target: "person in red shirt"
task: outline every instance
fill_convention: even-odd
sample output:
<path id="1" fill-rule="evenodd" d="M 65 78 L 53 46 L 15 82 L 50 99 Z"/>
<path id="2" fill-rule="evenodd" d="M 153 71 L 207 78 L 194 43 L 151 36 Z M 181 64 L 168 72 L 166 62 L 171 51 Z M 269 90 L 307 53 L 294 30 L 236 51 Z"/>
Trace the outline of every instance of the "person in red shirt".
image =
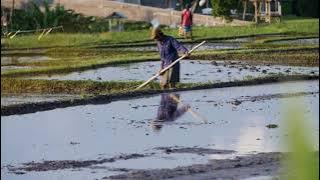
<path id="1" fill-rule="evenodd" d="M 189 3 L 183 11 L 182 10 L 181 21 L 181 26 L 183 27 L 184 31 L 184 37 L 186 38 L 190 37 L 191 40 L 192 38 L 192 29 L 193 19 L 192 12 L 190 10 L 190 6 Z"/>

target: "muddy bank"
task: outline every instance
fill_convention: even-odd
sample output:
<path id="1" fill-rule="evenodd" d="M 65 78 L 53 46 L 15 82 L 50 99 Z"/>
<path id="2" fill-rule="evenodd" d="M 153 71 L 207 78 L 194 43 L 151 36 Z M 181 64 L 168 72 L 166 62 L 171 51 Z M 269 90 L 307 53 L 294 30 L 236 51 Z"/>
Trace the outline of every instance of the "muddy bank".
<path id="1" fill-rule="evenodd" d="M 231 159 L 220 159 L 211 160 L 206 164 L 193 164 L 195 165 L 177 167 L 172 169 L 154 169 L 138 170 L 123 168 L 112 168 L 104 167 L 108 170 L 122 172 L 122 174 L 105 177 L 101 179 L 138 179 L 142 180 L 173 179 L 238 179 L 259 176 L 274 176 L 279 175 L 280 167 L 280 161 L 287 155 L 283 153 L 261 153 L 245 156 L 237 156 Z M 35 163 L 33 162 L 24 164 L 25 167 L 18 168 L 8 167 L 12 174 L 24 174 L 30 171 L 53 171 L 68 168 L 82 168 L 91 166 L 92 170 L 96 168 L 94 165 L 106 163 L 111 163 L 117 160 L 116 158 L 110 158 L 110 159 L 83 161 L 47 161 L 43 163 Z M 145 155 L 134 154 L 128 157 L 124 156 L 119 158 L 118 159 L 128 160 L 134 158 L 140 158 Z"/>
<path id="2" fill-rule="evenodd" d="M 233 159 L 215 160 L 211 160 L 211 162 L 207 164 L 200 164 L 189 166 L 179 167 L 172 169 L 141 170 L 137 170 L 119 175 L 111 176 L 102 179 L 138 179 L 142 180 L 171 179 L 238 179 L 251 177 L 255 176 L 278 175 L 280 166 L 280 160 L 285 155 L 278 153 L 261 153 L 253 155 L 241 157 L 237 157 Z"/>
<path id="3" fill-rule="evenodd" d="M 229 150 L 220 150 L 204 148 L 192 147 L 193 148 L 183 147 L 158 147 L 160 148 L 155 148 L 156 150 L 160 150 L 164 152 L 165 153 L 169 154 L 174 153 L 191 153 L 200 155 L 211 154 L 228 154 L 235 153 L 235 151 Z"/>
<path id="4" fill-rule="evenodd" d="M 123 160 L 127 160 L 143 158 L 154 156 L 158 153 L 154 152 L 151 153 L 139 154 L 136 153 L 132 154 L 124 154 L 109 158 L 105 158 L 97 160 L 60 160 L 56 161 L 30 162 L 24 163 L 16 167 L 12 165 L 6 165 L 10 173 L 18 174 L 25 173 L 33 171 L 51 171 L 67 169 L 86 168 L 92 169 L 96 168 L 96 165 L 109 165 L 105 163 L 113 163 L 117 161 Z M 228 154 L 235 153 L 235 151 L 229 150 L 221 150 L 205 148 L 193 147 L 159 147 L 153 149 L 158 151 L 159 149 L 160 153 L 172 154 L 179 153 L 188 154 L 207 155 L 218 154 L 222 155 L 223 154 Z M 110 169 L 114 171 L 120 171 L 116 168 L 111 168 L 106 166 L 105 168 Z M 126 169 L 125 171 L 130 171 L 130 169 Z M 124 171 L 123 168 L 122 168 L 121 172 Z"/>
<path id="5" fill-rule="evenodd" d="M 305 38 L 301 38 L 297 39 L 293 39 L 273 41 L 269 42 L 272 44 L 283 44 L 300 45 L 319 45 L 319 38 L 311 38 L 303 39 Z"/>
<path id="6" fill-rule="evenodd" d="M 244 61 L 261 65 L 268 64 L 277 65 L 298 66 L 319 67 L 319 47 L 311 48 L 300 48 L 294 49 L 296 48 L 288 49 L 268 49 L 270 50 L 260 49 L 255 51 L 241 52 L 219 53 L 197 53 L 191 56 L 193 58 L 199 59 L 214 60 L 227 60 Z"/>
<path id="7" fill-rule="evenodd" d="M 42 62 L 45 61 L 53 60 L 53 59 L 47 56 L 43 55 L 31 55 L 25 56 L 21 55 L 19 56 L 1 56 L 1 66 L 13 66 L 22 63 Z"/>
<path id="8" fill-rule="evenodd" d="M 50 110 L 58 108 L 63 108 L 72 106 L 76 106 L 90 104 L 103 104 L 118 100 L 128 99 L 133 98 L 145 97 L 165 92 L 171 92 L 184 91 L 204 89 L 219 88 L 229 87 L 246 86 L 252 85 L 265 84 L 279 82 L 291 81 L 302 80 L 315 80 L 319 79 L 319 76 L 297 75 L 295 76 L 273 77 L 259 78 L 251 80 L 228 82 L 217 83 L 202 85 L 196 86 L 198 87 L 180 89 L 168 90 L 163 91 L 159 90 L 141 91 L 135 92 L 131 92 L 109 95 L 97 95 L 99 96 L 85 98 L 68 100 L 62 101 L 50 102 L 30 103 L 1 107 L 1 116 L 7 116 L 17 114 L 24 114 Z"/>
<path id="9" fill-rule="evenodd" d="M 24 93 L 20 94 L 1 94 L 1 106 L 7 106 L 17 104 L 33 103 L 44 102 L 52 102 L 57 101 L 70 100 L 78 98 L 81 98 L 81 95 L 60 94 L 35 94 L 27 93 Z"/>
<path id="10" fill-rule="evenodd" d="M 125 160 L 141 158 L 149 156 L 151 156 L 147 154 L 131 154 L 127 155 L 121 155 L 114 157 L 110 158 L 106 158 L 99 160 L 91 160 L 81 161 L 71 160 L 53 161 L 35 162 L 23 163 L 23 167 L 17 167 L 7 166 L 10 172 L 17 174 L 17 173 L 21 173 L 21 171 L 48 171 L 65 169 L 84 168 L 91 166 L 96 165 L 107 163 L 111 163 L 120 160 Z"/>

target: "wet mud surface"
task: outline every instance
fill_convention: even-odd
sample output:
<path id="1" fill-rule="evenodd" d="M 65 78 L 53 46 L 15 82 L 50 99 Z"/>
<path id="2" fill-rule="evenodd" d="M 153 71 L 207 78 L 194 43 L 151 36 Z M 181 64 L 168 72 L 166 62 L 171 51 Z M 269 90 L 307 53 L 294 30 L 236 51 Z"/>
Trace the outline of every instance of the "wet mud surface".
<path id="1" fill-rule="evenodd" d="M 23 63 L 38 62 L 39 62 L 51 60 L 53 59 L 49 57 L 44 55 L 38 55 L 36 56 L 1 56 L 1 66 L 9 66 L 13 64 Z"/>
<path id="2" fill-rule="evenodd" d="M 272 76 L 277 75 L 319 75 L 319 67 L 305 67 L 273 65 L 253 65 L 247 62 L 235 61 L 216 61 L 194 60 L 183 60 L 181 63 L 180 79 L 184 83 L 194 82 L 192 83 L 205 82 L 224 82 L 236 80 L 242 80 L 251 78 Z M 80 72 L 76 72 L 64 75 L 56 75 L 32 77 L 34 79 L 39 79 L 72 80 L 83 80 L 106 81 L 116 80 L 117 81 L 128 81 L 139 80 L 143 81 L 152 76 L 160 69 L 160 62 L 145 62 L 141 63 L 137 63 L 126 65 L 121 65 Z"/>
<path id="3" fill-rule="evenodd" d="M 1 147 L 2 160 L 1 162 L 2 172 L 1 176 L 6 179 L 22 179 L 26 180 L 49 179 L 157 179 L 238 179 L 259 176 L 274 176 L 278 174 L 280 154 L 274 152 L 286 152 L 286 148 L 281 146 L 281 138 L 291 136 L 286 129 L 281 116 L 283 103 L 289 103 L 295 100 L 306 103 L 303 110 L 305 119 L 310 121 L 310 133 L 315 137 L 319 135 L 319 81 L 298 81 L 260 85 L 178 92 L 173 93 L 179 98 L 178 110 L 188 103 L 193 111 L 208 119 L 206 123 L 188 111 L 172 121 L 164 121 L 156 127 L 152 125 L 157 121 L 159 109 L 167 94 L 155 95 L 142 98 L 121 100 L 105 104 L 91 105 L 63 108 L 23 115 L 2 116 L 1 125 L 2 136 Z M 313 142 L 315 150 L 319 149 L 319 142 Z M 277 125 L 277 128 L 268 128 L 267 125 Z"/>
<path id="4" fill-rule="evenodd" d="M 195 165 L 183 167 L 179 167 L 172 169 L 143 170 L 138 170 L 133 172 L 116 175 L 103 178 L 104 179 L 139 179 L 143 180 L 154 179 L 241 179 L 250 177 L 255 176 L 264 176 L 268 175 L 272 176 L 278 173 L 280 166 L 280 159 L 283 155 L 279 153 L 262 153 L 260 154 L 253 155 L 242 157 L 237 157 L 233 159 L 216 160 L 212 160 L 210 163 L 202 165 Z"/>
<path id="5" fill-rule="evenodd" d="M 235 179 L 246 178 L 254 176 L 267 176 L 265 175 L 273 176 L 279 173 L 280 169 L 280 160 L 286 155 L 279 153 L 260 153 L 246 156 L 235 156 L 234 158 L 226 159 L 217 159 L 211 160 L 206 164 L 197 164 L 189 166 L 183 166 L 170 169 L 159 169 L 139 170 L 123 168 L 109 168 L 109 170 L 124 172 L 122 174 L 104 177 L 101 179 L 208 179 L 206 178 Z M 30 171 L 48 171 L 53 170 L 86 167 L 93 169 L 98 168 L 94 165 L 113 162 L 120 159 L 128 160 L 129 159 L 141 158 L 146 155 L 133 154 L 129 156 L 116 157 L 109 159 L 85 161 L 46 161 L 42 163 L 25 163 L 23 168 L 8 168 L 15 174 L 24 174 Z M 190 153 L 193 151 L 192 148 L 188 148 Z"/>
<path id="6" fill-rule="evenodd" d="M 280 41 L 272 42 L 272 44 L 285 44 L 300 45 L 319 45 L 319 38 L 310 38 L 308 39 L 304 39 L 288 40 L 282 40 Z"/>

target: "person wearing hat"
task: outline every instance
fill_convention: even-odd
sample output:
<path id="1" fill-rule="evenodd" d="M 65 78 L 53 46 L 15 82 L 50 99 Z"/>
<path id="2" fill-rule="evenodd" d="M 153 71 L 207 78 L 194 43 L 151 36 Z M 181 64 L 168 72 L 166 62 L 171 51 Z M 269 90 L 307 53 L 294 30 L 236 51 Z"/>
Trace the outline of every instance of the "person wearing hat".
<path id="1" fill-rule="evenodd" d="M 178 51 L 188 55 L 189 57 L 188 51 L 189 50 L 182 45 L 174 38 L 170 36 L 165 35 L 160 29 L 161 28 L 156 28 L 152 30 L 151 39 L 156 40 L 159 53 L 160 53 L 161 61 L 161 67 L 160 71 L 168 66 L 177 59 L 179 58 L 178 53 Z M 176 83 L 180 82 L 180 61 L 173 66 L 173 67 L 161 74 L 160 83 L 161 90 L 162 89 L 169 89 L 174 88 L 176 87 Z"/>

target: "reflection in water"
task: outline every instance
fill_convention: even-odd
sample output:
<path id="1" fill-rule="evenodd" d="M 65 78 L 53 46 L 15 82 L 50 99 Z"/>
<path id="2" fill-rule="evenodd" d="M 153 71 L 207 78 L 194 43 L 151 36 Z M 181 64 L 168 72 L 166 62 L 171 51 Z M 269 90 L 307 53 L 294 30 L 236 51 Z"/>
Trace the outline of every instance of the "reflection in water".
<path id="1" fill-rule="evenodd" d="M 154 131 L 160 131 L 163 126 L 163 123 L 166 122 L 172 122 L 179 118 L 180 117 L 186 112 L 187 112 L 190 107 L 189 105 L 182 105 L 182 106 L 178 108 L 178 104 L 180 101 L 180 95 L 176 93 L 167 93 L 161 95 L 161 99 L 159 109 L 158 107 L 157 117 L 156 119 L 152 121 L 151 125 Z"/>

